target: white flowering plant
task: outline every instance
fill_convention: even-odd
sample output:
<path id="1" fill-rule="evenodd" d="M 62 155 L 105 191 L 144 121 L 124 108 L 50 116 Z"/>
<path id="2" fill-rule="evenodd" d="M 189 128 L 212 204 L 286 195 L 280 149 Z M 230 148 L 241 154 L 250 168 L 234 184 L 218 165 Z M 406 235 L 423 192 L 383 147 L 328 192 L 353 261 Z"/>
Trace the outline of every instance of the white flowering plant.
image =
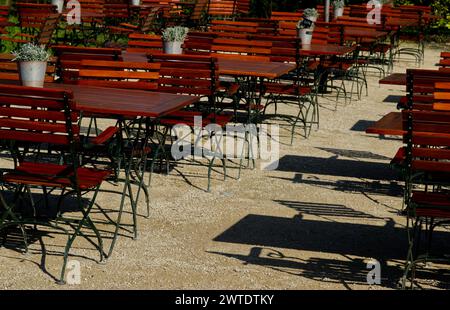
<path id="1" fill-rule="evenodd" d="M 164 41 L 169 42 L 183 42 L 187 36 L 189 30 L 190 29 L 186 27 L 177 26 L 173 27 L 170 27 L 163 30 L 162 35 Z"/>
<path id="2" fill-rule="evenodd" d="M 16 57 L 12 60 L 15 61 L 20 62 L 41 61 L 48 61 L 50 55 L 46 50 L 45 48 L 35 44 L 31 43 L 27 43 L 22 45 L 17 49 L 12 52 L 12 54 Z"/>
<path id="3" fill-rule="evenodd" d="M 334 0 L 332 3 L 332 4 L 335 9 L 340 8 L 344 8 L 345 6 L 345 0 Z"/>

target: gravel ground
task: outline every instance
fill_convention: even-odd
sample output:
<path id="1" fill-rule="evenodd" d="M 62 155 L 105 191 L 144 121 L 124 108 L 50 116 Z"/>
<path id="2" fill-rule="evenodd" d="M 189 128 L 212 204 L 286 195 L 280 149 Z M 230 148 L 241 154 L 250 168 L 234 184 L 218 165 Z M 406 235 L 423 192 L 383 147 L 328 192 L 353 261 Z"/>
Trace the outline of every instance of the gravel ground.
<path id="1" fill-rule="evenodd" d="M 384 102 L 385 97 L 403 95 L 403 87 L 379 86 L 377 74 L 369 76 L 369 96 L 345 105 L 341 101 L 335 111 L 334 99 L 321 97 L 321 122 L 319 131 L 314 130 L 309 138 L 296 137 L 293 145 L 289 145 L 289 132 L 282 128 L 280 132 L 280 163 L 275 171 L 264 171 L 258 168 L 243 170 L 240 180 L 236 180 L 237 169 L 229 169 L 229 178 L 224 182 L 219 167 L 213 176 L 211 193 L 205 192 L 207 168 L 191 165 L 188 161 L 180 162 L 169 175 L 154 174 L 151 191 L 151 213 L 149 218 L 139 217 L 139 235 L 136 241 L 126 231 L 119 239 L 112 257 L 104 264 L 97 264 L 98 255 L 89 244 L 80 238 L 74 245 L 72 258 L 80 263 L 81 284 L 58 286 L 54 279 L 59 275 L 65 238 L 57 233 L 43 229 L 43 233 L 31 243 L 30 253 L 25 255 L 15 246 L 10 244 L 0 249 L 0 288 L 7 289 L 255 289 L 395 289 L 402 274 L 402 264 L 406 256 L 406 242 L 405 219 L 397 215 L 402 203 L 401 185 L 396 174 L 388 166 L 389 161 L 401 144 L 401 140 L 368 135 L 363 132 L 369 123 L 396 109 L 395 103 Z M 448 274 L 430 268 L 426 277 L 435 280 L 423 280 L 424 285 L 436 288 L 448 287 Z M 370 269 L 366 264 L 374 259 L 381 263 L 381 285 L 369 285 L 366 280 Z M 120 195 L 101 193 L 97 202 L 104 208 L 117 208 Z M 442 49 L 427 48 L 424 68 L 433 68 Z M 415 64 L 404 59 L 396 63 L 395 72 L 401 72 Z M 289 113 L 290 107 L 280 106 L 278 111 Z M 138 210 L 144 214 L 145 205 L 142 200 Z M 104 188 L 121 189 L 106 183 Z"/>

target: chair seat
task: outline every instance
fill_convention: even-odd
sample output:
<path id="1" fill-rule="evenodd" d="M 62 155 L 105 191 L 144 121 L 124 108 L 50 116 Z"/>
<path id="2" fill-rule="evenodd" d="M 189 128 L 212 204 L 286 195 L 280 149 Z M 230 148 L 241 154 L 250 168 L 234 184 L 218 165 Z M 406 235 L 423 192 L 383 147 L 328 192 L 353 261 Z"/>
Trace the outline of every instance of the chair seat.
<path id="1" fill-rule="evenodd" d="M 423 192 L 418 192 L 416 191 L 412 193 L 412 201 L 416 206 L 415 211 L 416 215 L 422 217 L 445 218 L 450 218 L 450 194 L 435 193 Z"/>
<path id="2" fill-rule="evenodd" d="M 13 171 L 8 173 L 3 176 L 4 181 L 18 184 L 29 185 L 55 187 L 63 188 L 73 186 L 69 178 L 73 176 L 73 169 L 66 165 L 61 165 L 49 163 L 43 163 L 23 162 Z M 79 187 L 83 190 L 95 187 L 101 184 L 103 180 L 104 180 L 111 175 L 111 171 L 107 170 L 99 170 L 91 168 L 79 167 L 77 171 Z"/>

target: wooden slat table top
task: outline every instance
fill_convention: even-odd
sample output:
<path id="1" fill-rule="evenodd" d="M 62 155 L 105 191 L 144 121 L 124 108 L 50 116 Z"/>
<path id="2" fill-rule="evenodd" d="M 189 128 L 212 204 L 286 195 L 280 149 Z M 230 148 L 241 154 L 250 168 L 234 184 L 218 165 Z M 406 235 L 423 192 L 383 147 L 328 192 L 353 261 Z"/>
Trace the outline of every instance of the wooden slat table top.
<path id="1" fill-rule="evenodd" d="M 379 84 L 395 85 L 406 86 L 406 80 L 407 78 L 406 73 L 394 73 L 384 78 L 379 80 Z"/>
<path id="2" fill-rule="evenodd" d="M 247 76 L 263 78 L 274 79 L 288 73 L 296 68 L 296 64 L 291 64 L 275 62 L 264 62 L 250 61 L 229 59 L 223 58 L 219 58 L 219 74 L 225 75 L 238 76 Z"/>
<path id="3" fill-rule="evenodd" d="M 300 48 L 300 54 L 302 55 L 313 56 L 341 56 L 349 53 L 354 51 L 356 47 L 354 46 L 343 46 L 331 44 L 312 44 L 310 45 L 301 45 Z"/>
<path id="4" fill-rule="evenodd" d="M 124 89 L 96 87 L 81 85 L 76 85 L 49 83 L 44 87 L 72 90 L 77 106 L 80 111 L 110 115 L 133 117 L 150 117 L 154 118 L 161 117 L 198 101 L 198 97 L 166 93 Z"/>
<path id="5" fill-rule="evenodd" d="M 383 31 L 379 31 L 368 29 L 360 29 L 354 28 L 356 29 L 346 27 L 344 30 L 344 37 L 347 38 L 353 38 L 364 39 L 368 38 L 375 39 L 379 39 L 387 36 L 388 32 Z"/>
<path id="6" fill-rule="evenodd" d="M 397 136 L 401 136 L 406 132 L 403 130 L 402 117 L 401 112 L 391 112 L 383 117 L 372 126 L 366 129 L 366 133 L 370 134 L 389 135 Z"/>
<path id="7" fill-rule="evenodd" d="M 418 26 L 417 21 L 413 19 L 392 18 L 391 18 L 390 18 L 386 21 L 385 25 L 389 27 L 401 27 L 399 28 L 405 27 Z"/>
<path id="8" fill-rule="evenodd" d="M 246 76 L 257 77 L 271 79 L 275 79 L 295 69 L 295 64 L 290 64 L 275 62 L 265 62 L 249 61 L 226 58 L 222 58 L 218 57 L 219 73 L 221 75 Z M 124 61 L 147 62 L 147 57 L 145 53 L 133 53 L 123 52 L 122 55 Z"/>

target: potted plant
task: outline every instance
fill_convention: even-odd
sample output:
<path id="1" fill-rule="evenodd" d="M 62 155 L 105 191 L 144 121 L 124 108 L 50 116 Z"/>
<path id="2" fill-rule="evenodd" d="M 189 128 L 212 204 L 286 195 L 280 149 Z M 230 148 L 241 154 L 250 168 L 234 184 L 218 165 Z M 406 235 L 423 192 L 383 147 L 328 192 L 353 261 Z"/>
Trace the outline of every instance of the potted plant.
<path id="1" fill-rule="evenodd" d="M 58 13 L 62 13 L 64 6 L 64 4 L 65 0 L 51 0 L 51 4 L 56 6 L 57 7 L 57 11 Z"/>
<path id="2" fill-rule="evenodd" d="M 177 26 L 175 27 L 170 27 L 163 30 L 162 35 L 164 43 L 164 53 L 169 54 L 182 54 L 182 45 L 188 33 L 189 28 Z"/>
<path id="3" fill-rule="evenodd" d="M 139 0 L 131 0 L 131 5 L 134 6 L 139 6 L 141 1 Z"/>
<path id="4" fill-rule="evenodd" d="M 343 16 L 345 4 L 345 0 L 334 0 L 332 4 L 334 9 L 334 17 L 337 18 Z"/>
<path id="5" fill-rule="evenodd" d="M 310 45 L 312 40 L 313 30 L 314 32 L 313 23 L 308 19 L 302 19 L 297 25 L 298 33 L 298 37 L 300 37 L 302 45 Z"/>
<path id="6" fill-rule="evenodd" d="M 50 55 L 45 49 L 45 48 L 35 44 L 31 43 L 27 43 L 20 46 L 17 50 L 13 51 L 14 59 L 12 60 L 18 62 L 18 68 L 20 80 L 23 86 L 38 87 L 43 87 L 44 83 L 47 65 L 48 60 Z"/>
<path id="7" fill-rule="evenodd" d="M 314 8 L 308 8 L 304 10 L 303 14 L 303 18 L 306 19 L 307 19 L 314 23 L 317 21 L 318 15 L 319 15 L 317 10 Z"/>

